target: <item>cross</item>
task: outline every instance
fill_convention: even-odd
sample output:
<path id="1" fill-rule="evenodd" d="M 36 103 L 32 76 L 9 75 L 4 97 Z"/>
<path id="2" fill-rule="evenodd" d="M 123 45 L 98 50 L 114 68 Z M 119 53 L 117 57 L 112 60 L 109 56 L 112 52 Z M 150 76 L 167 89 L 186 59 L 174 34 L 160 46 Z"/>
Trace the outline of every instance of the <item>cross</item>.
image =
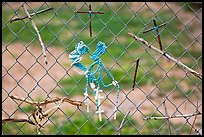
<path id="1" fill-rule="evenodd" d="M 103 99 L 103 95 L 102 97 L 99 93 L 103 92 L 101 91 L 103 90 L 97 90 L 96 93 L 96 98 L 95 98 L 98 102 L 97 101 L 98 111 L 94 112 L 99 114 L 99 121 L 102 121 L 101 113 L 104 112 L 99 105 L 100 105 L 100 99 Z"/>
<path id="2" fill-rule="evenodd" d="M 84 100 L 86 107 L 87 105 L 87 112 L 89 112 L 89 107 L 90 101 L 88 99 L 88 93 L 84 93 L 85 97 L 85 102 Z"/>
<path id="3" fill-rule="evenodd" d="M 78 11 L 75 13 L 88 13 L 90 20 L 89 18 L 90 24 L 90 37 L 92 37 L 92 27 L 91 26 L 92 18 L 91 14 L 96 14 L 94 15 L 99 14 L 104 14 L 104 12 L 96 12 L 92 11 L 91 6 L 90 4 L 89 7 L 89 11 L 88 12 L 84 11 Z"/>
<path id="4" fill-rule="evenodd" d="M 162 50 L 162 46 L 160 36 L 158 29 L 159 28 L 166 25 L 167 23 L 162 24 L 158 26 L 157 25 L 155 19 L 153 19 L 154 27 L 154 28 L 149 29 L 143 32 L 144 33 L 146 33 L 153 30 L 156 30 L 158 40 L 160 47 L 161 52 Z"/>

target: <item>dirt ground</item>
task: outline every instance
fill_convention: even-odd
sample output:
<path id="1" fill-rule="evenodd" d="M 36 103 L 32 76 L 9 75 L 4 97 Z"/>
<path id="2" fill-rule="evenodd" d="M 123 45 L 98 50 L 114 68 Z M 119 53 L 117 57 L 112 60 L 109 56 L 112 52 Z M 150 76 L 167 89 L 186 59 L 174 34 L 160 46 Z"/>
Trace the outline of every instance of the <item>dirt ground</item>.
<path id="1" fill-rule="evenodd" d="M 24 106 L 20 101 L 15 102 L 8 97 L 8 95 L 14 95 L 29 99 L 35 99 L 40 97 L 43 99 L 51 97 L 60 96 L 56 91 L 56 89 L 59 89 L 57 82 L 67 75 L 66 71 L 70 68 L 70 67 L 58 65 L 61 64 L 66 64 L 70 61 L 68 57 L 68 53 L 61 50 L 61 49 L 53 47 L 49 47 L 47 52 L 48 62 L 47 66 L 44 65 L 43 60 L 43 56 L 39 56 L 42 52 L 40 47 L 34 46 L 30 46 L 27 48 L 30 52 L 26 51 L 26 47 L 19 43 L 11 44 L 8 47 L 2 46 L 2 114 L 2 118 L 14 117 L 19 118 L 25 118 L 27 114 L 16 112 L 18 105 Z M 136 87 L 134 91 L 127 90 L 120 92 L 119 103 L 119 110 L 125 114 L 128 111 L 130 111 L 130 115 L 136 119 L 141 124 L 145 122 L 143 119 L 144 118 L 142 114 L 146 115 L 155 110 L 159 111 L 163 114 L 165 114 L 164 104 L 162 104 L 163 98 L 158 96 L 158 89 L 154 90 L 155 86 L 146 85 L 141 87 Z M 168 96 L 166 103 L 166 107 L 168 111 L 168 115 L 177 114 L 175 115 L 185 114 L 185 115 L 194 113 L 195 111 L 196 100 L 195 96 L 191 96 L 187 99 L 183 98 L 175 98 L 179 94 L 174 92 Z M 104 110 L 105 115 L 110 116 L 114 107 L 111 104 L 109 100 L 110 99 L 114 102 L 116 94 L 112 93 L 107 96 L 104 94 L 108 99 L 104 99 L 102 106 Z M 186 24 L 192 19 L 194 15 L 182 13 L 179 13 L 178 15 Z M 200 129 L 202 125 L 202 117 L 201 115 L 196 118 L 195 127 Z M 201 113 L 202 111 L 202 93 L 199 92 L 198 104 L 200 107 L 198 108 Z M 169 121 L 176 123 L 184 123 L 186 120 L 183 118 L 176 118 Z M 153 10 L 157 11 L 156 10 L 164 4 L 162 3 L 153 4 L 149 4 Z M 79 95 L 72 98 L 72 99 L 83 100 L 83 95 Z M 200 32 L 200 28 L 193 30 L 195 35 Z M 187 121 L 192 124 L 194 120 L 194 117 L 192 117 Z M 95 104 L 91 103 L 91 111 L 95 111 L 94 105 Z M 75 73 L 73 70 L 69 70 L 68 74 L 72 75 Z M 66 109 L 68 105 L 63 105 L 61 109 Z M 137 7 L 137 3 L 132 3 L 133 7 Z M 180 72 L 176 71 L 171 75 L 177 74 Z M 169 3 L 170 7 L 171 7 L 173 3 Z M 199 40 L 202 44 L 201 36 Z M 83 106 L 84 111 L 86 111 L 85 106 Z M 37 58 L 38 63 L 36 63 L 36 57 L 40 58 Z M 202 15 L 197 15 L 201 18 Z M 90 97 L 94 100 L 93 96 Z M 203 70 L 199 70 L 200 73 Z M 6 47 L 8 49 L 5 51 Z M 36 5 L 38 6 L 42 4 Z M 174 6 L 175 12 L 176 10 Z"/>

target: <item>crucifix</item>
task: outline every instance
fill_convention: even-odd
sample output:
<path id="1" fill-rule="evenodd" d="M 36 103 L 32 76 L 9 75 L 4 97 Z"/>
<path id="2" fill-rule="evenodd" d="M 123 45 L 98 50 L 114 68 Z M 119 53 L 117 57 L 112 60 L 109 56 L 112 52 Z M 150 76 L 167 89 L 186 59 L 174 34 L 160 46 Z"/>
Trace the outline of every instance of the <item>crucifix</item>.
<path id="1" fill-rule="evenodd" d="M 153 19 L 154 27 L 154 28 L 149 29 L 143 32 L 144 33 L 146 33 L 153 30 L 156 30 L 158 40 L 160 48 L 161 52 L 162 50 L 162 46 L 160 36 L 158 29 L 159 28 L 166 25 L 167 23 L 162 24 L 158 26 L 157 25 L 155 19 Z"/>
<path id="2" fill-rule="evenodd" d="M 87 105 L 87 112 L 89 112 L 89 107 L 90 101 L 88 99 L 88 93 L 84 93 L 85 98 L 85 102 L 84 100 L 86 107 Z"/>
<path id="3" fill-rule="evenodd" d="M 99 14 L 104 14 L 104 12 L 98 12 L 92 11 L 91 6 L 90 4 L 89 7 L 89 11 L 88 12 L 84 11 L 78 11 L 75 13 L 88 13 L 89 17 L 90 27 L 89 25 L 90 29 L 90 37 L 92 37 L 92 29 L 91 25 L 92 21 L 92 17 L 91 14 L 96 14 L 94 15 Z"/>
<path id="4" fill-rule="evenodd" d="M 102 90 L 98 90 L 97 88 L 95 99 L 96 99 L 98 108 L 97 107 L 98 110 L 94 113 L 98 113 L 99 115 L 99 121 L 102 121 L 101 113 L 102 113 L 105 111 L 101 109 L 100 103 L 100 99 L 101 99 L 105 98 L 99 94 L 100 92 L 101 94 Z"/>

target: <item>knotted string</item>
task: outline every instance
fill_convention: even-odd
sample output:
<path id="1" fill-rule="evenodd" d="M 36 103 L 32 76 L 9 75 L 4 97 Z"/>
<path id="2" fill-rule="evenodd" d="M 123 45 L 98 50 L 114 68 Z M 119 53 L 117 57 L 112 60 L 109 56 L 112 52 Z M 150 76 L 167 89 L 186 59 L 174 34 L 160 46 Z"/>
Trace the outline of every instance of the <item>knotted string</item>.
<path id="1" fill-rule="evenodd" d="M 158 26 L 154 26 L 154 27 L 153 31 L 157 31 L 158 30 Z M 159 36 L 161 34 L 158 32 L 157 36 Z"/>
<path id="2" fill-rule="evenodd" d="M 152 31 L 158 30 L 158 26 L 154 26 L 154 30 Z"/>
<path id="3" fill-rule="evenodd" d="M 81 56 L 85 54 L 88 54 L 90 51 L 89 47 L 85 45 L 83 41 L 80 41 L 80 42 L 76 44 L 75 48 L 76 49 L 69 54 L 69 58 L 70 58 L 72 62 L 71 66 L 74 66 L 78 68 L 83 71 L 85 71 L 88 69 L 80 62 L 82 59 L 82 57 Z M 76 70 L 78 73 L 80 72 Z"/>
<path id="4" fill-rule="evenodd" d="M 88 16 L 91 16 L 92 12 L 93 11 L 88 11 Z"/>

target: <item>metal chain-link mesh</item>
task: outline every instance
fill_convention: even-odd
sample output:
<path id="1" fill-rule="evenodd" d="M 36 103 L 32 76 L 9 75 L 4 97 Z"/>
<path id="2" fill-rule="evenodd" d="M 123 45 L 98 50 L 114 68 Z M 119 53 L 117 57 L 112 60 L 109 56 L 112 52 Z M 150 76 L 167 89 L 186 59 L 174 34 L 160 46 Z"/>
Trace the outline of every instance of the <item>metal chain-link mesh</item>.
<path id="1" fill-rule="evenodd" d="M 85 105 L 77 106 L 63 102 L 60 107 L 52 111 L 47 118 L 42 124 L 43 128 L 36 130 L 36 126 L 32 125 L 27 122 L 2 122 L 2 134 L 97 134 L 101 135 L 109 134 L 114 135 L 119 134 L 123 135 L 128 134 L 134 135 L 155 134 L 202 134 L 202 80 L 175 63 L 142 44 L 129 37 L 127 33 L 132 33 L 144 39 L 155 47 L 159 49 L 158 37 L 155 30 L 146 33 L 142 33 L 150 28 L 154 28 L 153 20 L 154 18 L 158 26 L 166 22 L 166 25 L 158 28 L 162 45 L 164 51 L 190 68 L 201 74 L 202 74 L 202 2 L 196 2 L 86 2 L 29 2 L 25 3 L 15 2 L 2 2 L 2 119 L 31 119 L 35 108 L 34 106 L 26 103 L 25 100 L 36 101 L 43 101 L 51 99 L 55 97 L 68 97 L 73 100 L 84 101 L 84 94 L 86 86 L 86 77 L 75 72 L 71 66 L 71 62 L 69 55 L 79 41 L 83 41 L 90 49 L 90 54 L 85 55 L 83 55 L 82 63 L 88 67 L 92 62 L 89 56 L 95 51 L 96 45 L 99 41 L 105 42 L 108 51 L 100 57 L 104 65 L 113 76 L 120 86 L 119 97 L 119 104 L 117 110 L 117 119 L 113 120 L 116 94 L 116 87 L 102 88 L 103 92 L 100 94 L 104 97 L 101 101 L 100 107 L 105 111 L 102 114 L 102 121 L 99 121 L 94 96 L 94 92 L 89 86 L 90 110 L 88 113 Z M 48 64 L 44 64 L 44 57 L 38 36 L 30 20 L 34 21 L 44 44 Z M 23 3 L 26 7 L 30 15 L 49 8 L 54 9 L 33 15 L 31 19 L 28 18 L 11 21 L 17 18 L 21 18 L 27 16 L 22 6 Z M 79 11 L 89 12 L 89 6 L 90 4 L 93 12 L 104 12 L 104 14 L 92 14 L 91 24 L 89 23 L 89 13 L 75 13 Z M 138 71 L 136 77 L 136 82 L 134 90 L 132 89 L 133 85 L 135 69 L 135 62 L 139 58 Z M 103 79 L 106 85 L 113 81 L 103 72 Z M 45 111 L 57 105 L 58 103 L 42 107 Z M 24 99 L 20 100 L 12 99 L 11 96 L 16 96 Z M 90 25 L 92 30 L 92 37 L 90 37 Z"/>

